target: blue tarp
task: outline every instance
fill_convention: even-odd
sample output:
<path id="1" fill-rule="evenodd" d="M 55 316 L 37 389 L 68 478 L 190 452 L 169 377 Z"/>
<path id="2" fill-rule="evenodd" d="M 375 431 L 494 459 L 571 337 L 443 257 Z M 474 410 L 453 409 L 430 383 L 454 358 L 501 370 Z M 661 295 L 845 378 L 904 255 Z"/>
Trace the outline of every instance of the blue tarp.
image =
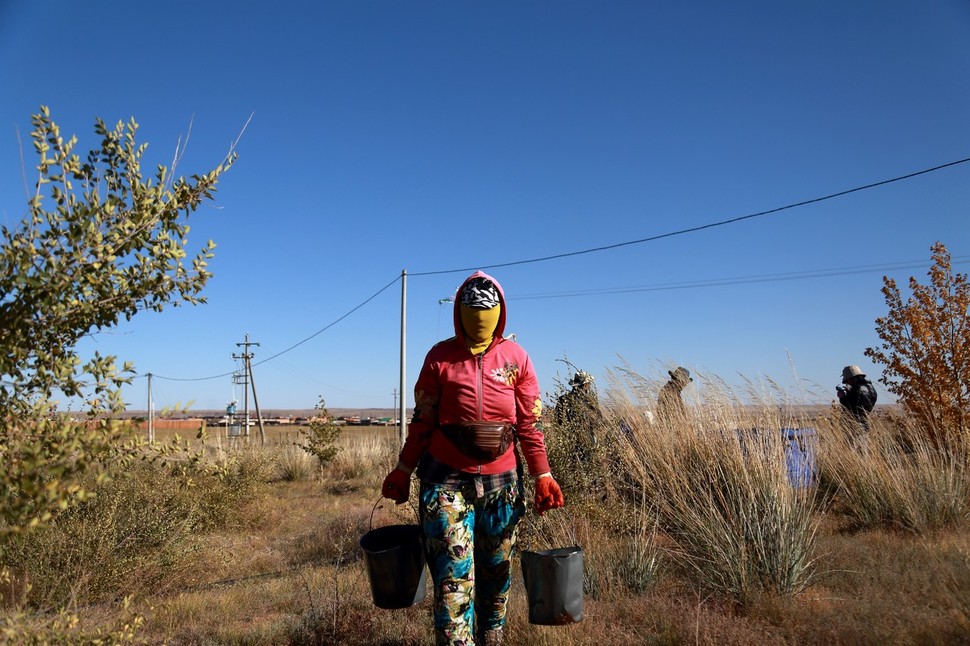
<path id="1" fill-rule="evenodd" d="M 804 487 L 815 485 L 816 469 L 816 430 L 812 428 L 785 428 L 780 429 L 785 439 L 785 457 L 791 486 Z"/>

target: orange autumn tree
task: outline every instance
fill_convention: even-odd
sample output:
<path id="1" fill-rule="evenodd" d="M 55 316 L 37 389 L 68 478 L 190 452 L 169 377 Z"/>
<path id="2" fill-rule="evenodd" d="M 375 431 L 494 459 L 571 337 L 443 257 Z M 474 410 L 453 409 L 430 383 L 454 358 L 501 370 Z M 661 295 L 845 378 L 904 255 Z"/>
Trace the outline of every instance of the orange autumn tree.
<path id="1" fill-rule="evenodd" d="M 970 305 L 970 285 L 965 274 L 954 273 L 951 268 L 951 257 L 945 246 L 938 241 L 931 247 L 933 264 L 928 272 L 929 284 L 923 286 L 912 276 L 909 281 L 910 296 L 905 302 L 895 281 L 885 276 L 882 291 L 889 309 L 888 315 L 876 319 L 876 330 L 882 342 L 880 348 L 866 348 L 865 355 L 886 367 L 879 381 L 895 394 L 900 404 L 915 418 L 936 446 L 948 445 L 957 438 L 966 438 L 970 421 L 970 323 L 967 316 Z"/>

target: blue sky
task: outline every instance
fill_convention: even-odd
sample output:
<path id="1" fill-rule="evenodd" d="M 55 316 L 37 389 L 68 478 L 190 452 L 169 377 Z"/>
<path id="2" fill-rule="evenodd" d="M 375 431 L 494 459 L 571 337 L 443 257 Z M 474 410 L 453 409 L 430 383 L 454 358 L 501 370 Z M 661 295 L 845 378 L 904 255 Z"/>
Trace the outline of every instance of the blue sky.
<path id="1" fill-rule="evenodd" d="M 873 319 L 885 313 L 881 276 L 924 278 L 934 241 L 946 244 L 962 273 L 970 256 L 970 163 L 838 198 L 682 235 L 540 262 L 501 265 L 646 239 L 799 202 L 970 157 L 970 5 L 966 2 L 459 2 L 0 2 L 0 222 L 14 225 L 26 212 L 21 153 L 31 169 L 30 116 L 44 103 L 65 132 L 78 134 L 82 151 L 94 147 L 93 119 L 139 121 L 139 139 L 149 143 L 148 166 L 170 163 L 179 138 L 192 130 L 178 172 L 188 175 L 215 167 L 252 114 L 238 146 L 239 160 L 220 183 L 216 200 L 193 214 L 190 251 L 216 241 L 207 305 L 148 313 L 83 345 L 134 362 L 139 373 L 153 372 L 156 404 L 219 408 L 243 393 L 228 377 L 247 332 L 255 343 L 254 374 L 261 408 L 309 408 L 322 395 L 330 407 L 391 407 L 399 382 L 401 272 L 407 270 L 407 396 L 428 347 L 451 334 L 450 306 L 440 304 L 470 272 L 448 270 L 485 268 L 501 282 L 509 298 L 508 328 L 531 354 L 545 392 L 570 375 L 563 358 L 595 375 L 602 388 L 619 365 L 656 378 L 677 364 L 728 381 L 769 378 L 807 401 L 831 401 L 842 366 L 856 362 L 877 379 L 862 350 L 878 343 Z M 146 408 L 146 380 L 140 377 L 125 393 L 132 408 Z"/>

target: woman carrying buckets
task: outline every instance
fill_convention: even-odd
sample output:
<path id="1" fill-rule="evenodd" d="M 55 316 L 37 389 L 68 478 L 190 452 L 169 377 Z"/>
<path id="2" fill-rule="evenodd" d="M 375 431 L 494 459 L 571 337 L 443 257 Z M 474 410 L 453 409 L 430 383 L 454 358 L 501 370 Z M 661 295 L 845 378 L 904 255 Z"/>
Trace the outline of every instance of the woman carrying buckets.
<path id="1" fill-rule="evenodd" d="M 408 499 L 411 473 L 415 471 L 420 483 L 419 515 L 424 535 L 425 553 L 434 585 L 434 616 L 436 644 L 501 644 L 511 580 L 511 557 L 518 523 L 525 512 L 521 481 L 522 467 L 514 447 L 519 445 L 530 473 L 535 479 L 535 507 L 539 514 L 564 505 L 563 493 L 550 472 L 543 435 L 537 424 L 542 411 L 539 383 L 527 352 L 514 341 L 503 338 L 506 321 L 506 302 L 500 284 L 481 271 L 467 277 L 457 292 L 454 309 L 455 336 L 437 344 L 428 352 L 416 383 L 414 412 L 397 466 L 383 481 L 382 495 L 400 504 Z"/>

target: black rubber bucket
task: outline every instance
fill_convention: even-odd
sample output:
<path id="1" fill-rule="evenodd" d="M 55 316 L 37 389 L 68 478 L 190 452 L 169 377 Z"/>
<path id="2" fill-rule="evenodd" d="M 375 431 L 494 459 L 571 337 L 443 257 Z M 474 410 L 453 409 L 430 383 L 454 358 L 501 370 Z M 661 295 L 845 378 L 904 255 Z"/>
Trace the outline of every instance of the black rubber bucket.
<path id="1" fill-rule="evenodd" d="M 374 606 L 385 609 L 396 609 L 408 607 L 421 602 L 426 596 L 426 563 L 422 544 L 420 527 L 416 525 L 392 525 L 370 530 L 359 541 L 370 582 Z"/>
<path id="2" fill-rule="evenodd" d="M 529 623 L 539 625 L 562 625 L 580 622 L 583 617 L 583 588 L 584 566 L 582 549 L 578 546 L 539 551 L 523 551 L 521 555 L 521 565 L 528 601 Z"/>

